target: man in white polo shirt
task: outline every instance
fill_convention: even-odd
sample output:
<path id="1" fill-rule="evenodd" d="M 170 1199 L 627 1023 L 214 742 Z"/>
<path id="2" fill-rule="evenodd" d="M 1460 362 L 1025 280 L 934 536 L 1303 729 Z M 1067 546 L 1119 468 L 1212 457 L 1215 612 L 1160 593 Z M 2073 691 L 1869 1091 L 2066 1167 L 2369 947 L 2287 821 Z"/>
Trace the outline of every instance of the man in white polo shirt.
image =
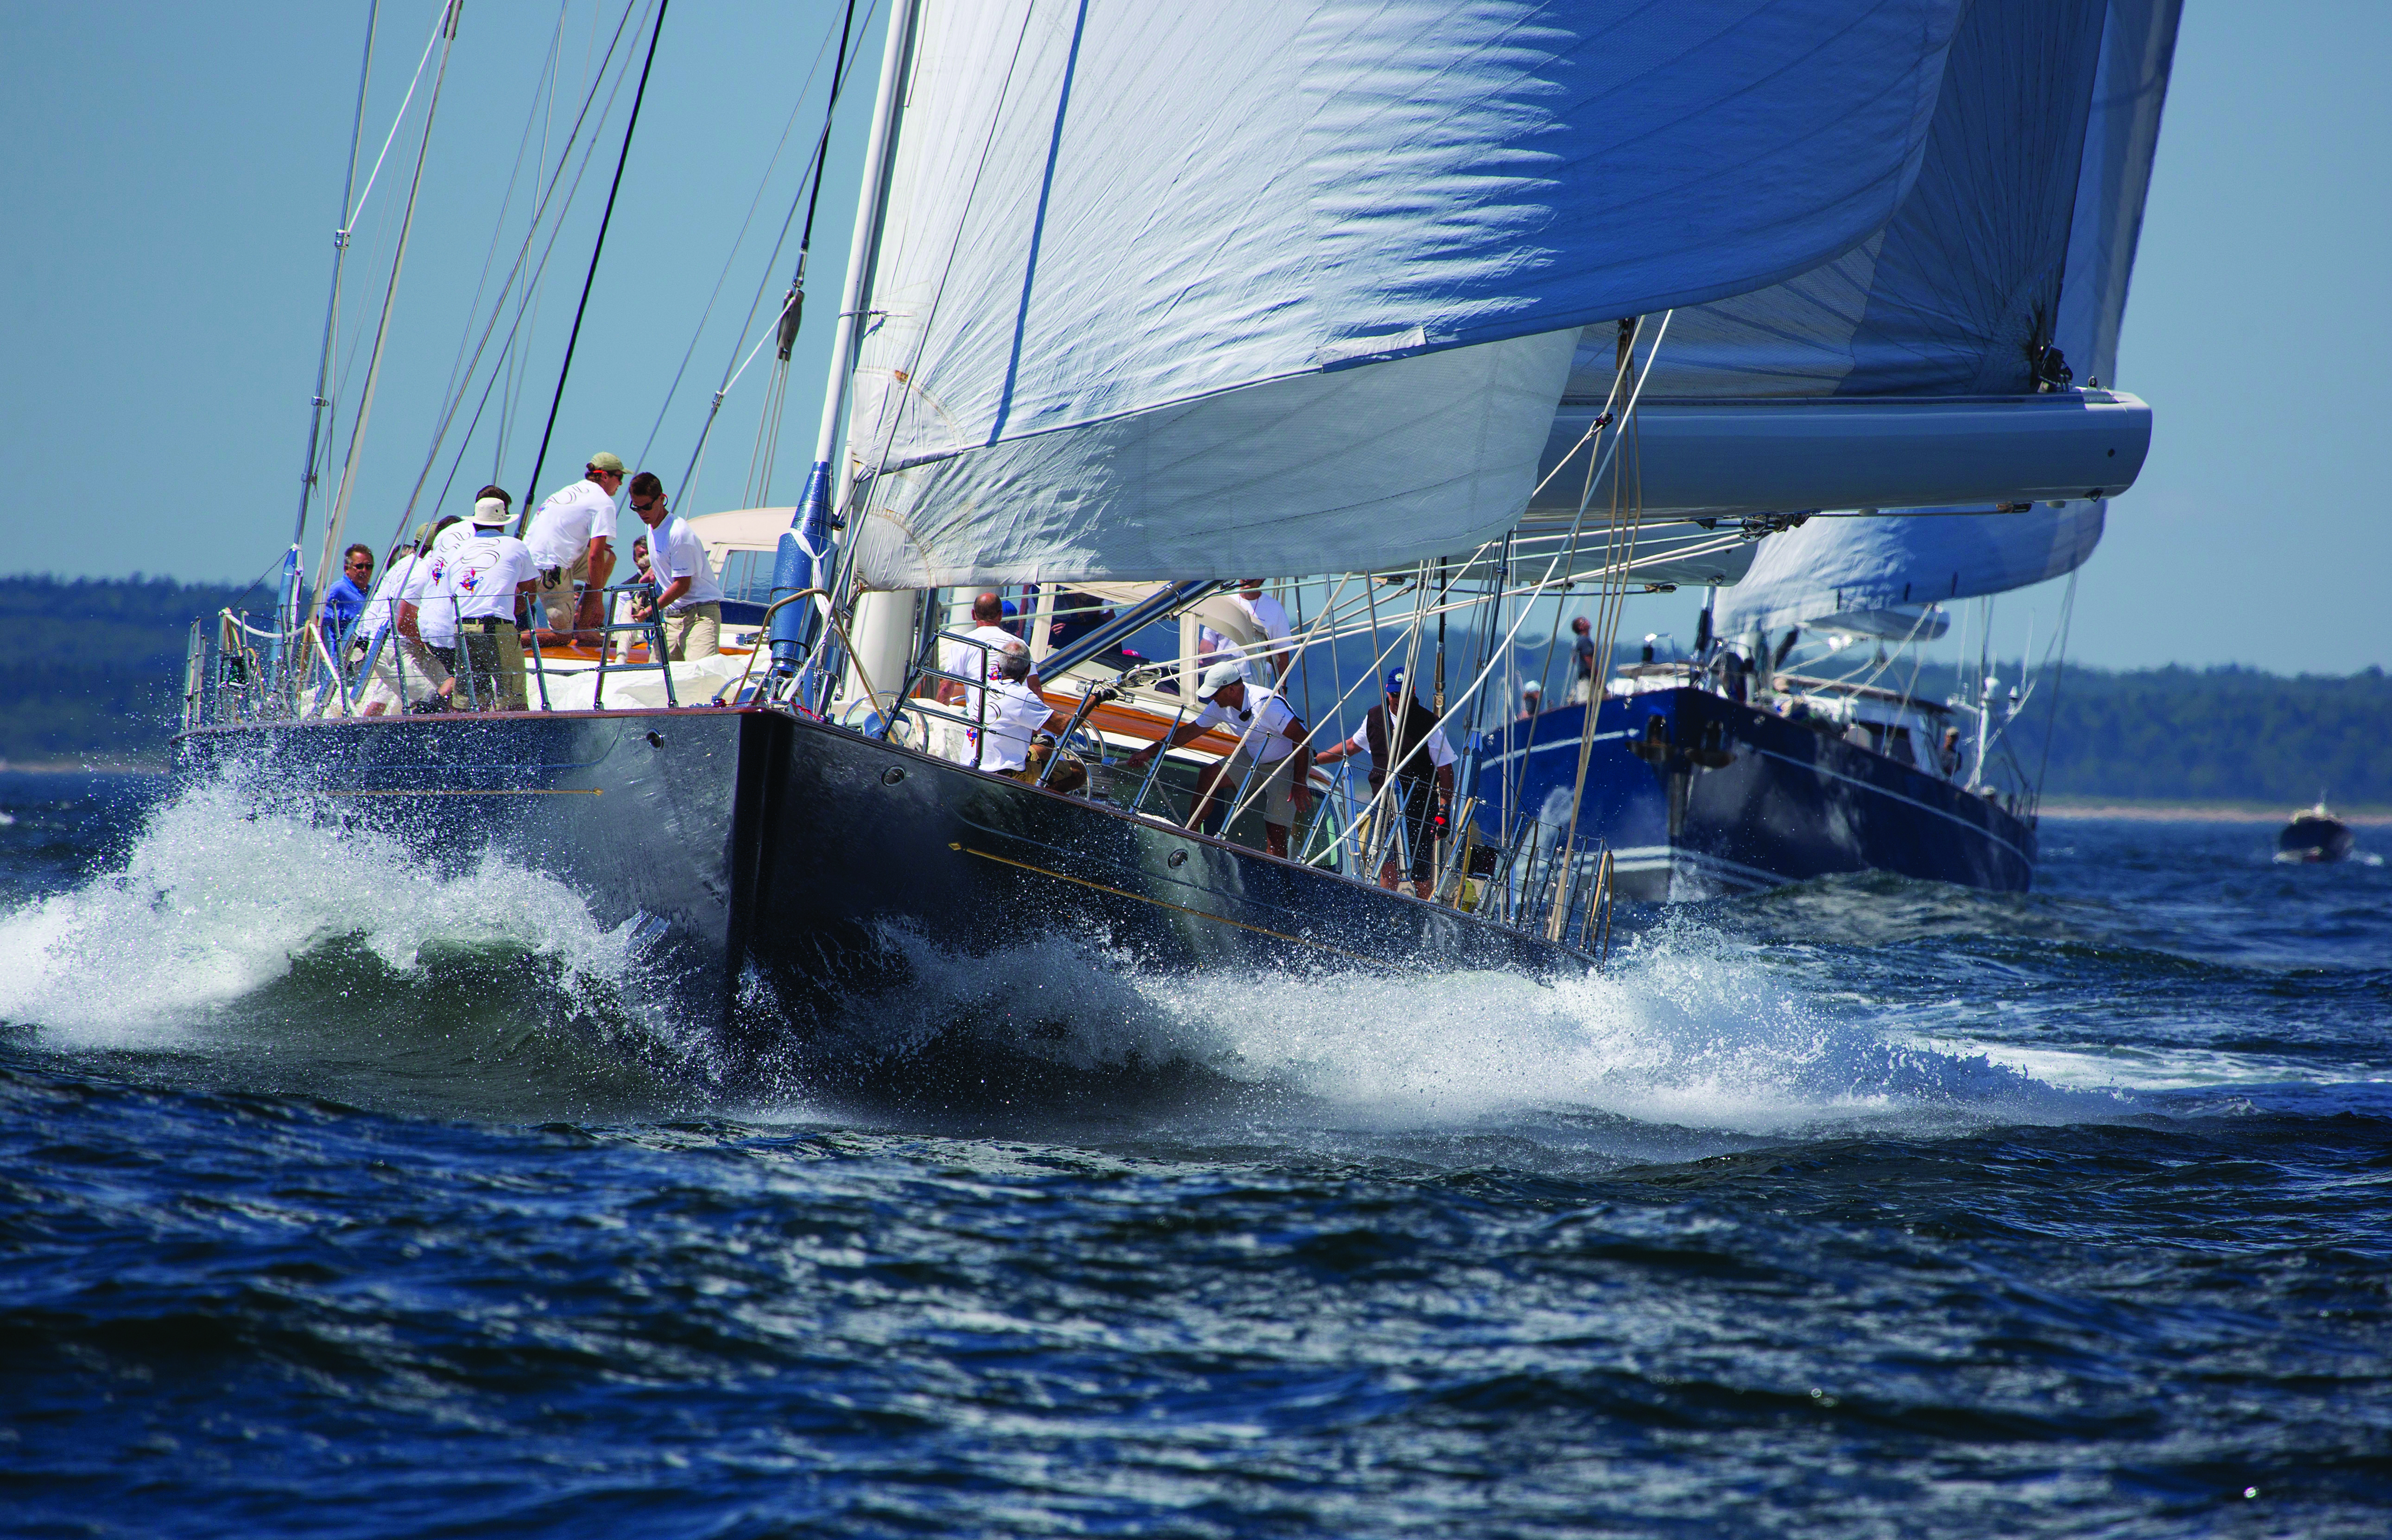
<path id="1" fill-rule="evenodd" d="M 540 572 L 540 599 L 551 631 L 595 628 L 600 623 L 600 593 L 610 576 L 614 560 L 611 544 L 617 533 L 615 497 L 625 480 L 623 460 L 610 452 L 593 454 L 585 467 L 585 478 L 551 495 L 529 519 L 522 540 L 529 547 Z M 575 582 L 586 583 L 588 591 L 577 605 Z"/>
<path id="2" fill-rule="evenodd" d="M 461 685 L 451 698 L 463 697 L 469 689 L 474 709 L 519 711 L 527 708 L 523 652 L 516 617 L 519 596 L 533 592 L 540 573 L 525 542 L 502 533 L 510 514 L 506 504 L 495 498 L 484 498 L 475 503 L 474 536 L 436 559 L 441 592 L 433 604 L 451 610 L 460 634 Z"/>
<path id="3" fill-rule="evenodd" d="M 660 589 L 654 609 L 643 603 L 633 609 L 634 619 L 646 620 L 660 608 L 670 661 L 705 660 L 719 655 L 722 590 L 708 561 L 703 541 L 684 519 L 670 511 L 659 478 L 644 470 L 630 478 L 629 501 L 634 512 L 649 529 L 648 546 L 651 575 Z"/>
<path id="4" fill-rule="evenodd" d="M 1218 724 L 1239 734 L 1237 750 L 1200 773 L 1190 827 L 1201 827 L 1216 800 L 1228 804 L 1245 789 L 1263 812 L 1267 848 L 1272 856 L 1286 857 L 1294 818 L 1308 808 L 1311 757 L 1305 725 L 1275 692 L 1250 684 L 1242 663 L 1229 659 L 1208 667 L 1196 696 L 1203 710 L 1163 740 L 1125 757 L 1120 767 L 1135 770 L 1166 747 L 1186 744 Z M 1258 777 L 1249 790 L 1250 772 Z"/>

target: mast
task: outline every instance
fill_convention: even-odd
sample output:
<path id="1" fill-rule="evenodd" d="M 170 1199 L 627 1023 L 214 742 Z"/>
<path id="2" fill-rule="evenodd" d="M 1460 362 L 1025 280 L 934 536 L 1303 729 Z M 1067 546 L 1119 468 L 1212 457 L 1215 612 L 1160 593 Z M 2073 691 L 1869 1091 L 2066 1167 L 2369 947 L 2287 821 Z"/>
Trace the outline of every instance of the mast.
<path id="1" fill-rule="evenodd" d="M 269 669 L 280 666 L 283 633 L 298 621 L 301 553 L 312 495 L 318 479 L 317 464 L 336 326 L 344 263 L 349 243 L 350 207 L 361 136 L 363 110 L 370 83 L 379 0 L 370 0 L 367 30 L 341 206 L 340 226 L 334 232 L 334 254 L 317 382 L 310 401 L 311 409 L 300 498 L 291 544 L 285 555 Z"/>
<path id="2" fill-rule="evenodd" d="M 815 452 L 790 530 L 780 537 L 772 595 L 775 601 L 808 589 L 828 587 L 834 552 L 832 462 L 847 403 L 860 319 L 868 288 L 872 252 L 885 210 L 890 153 L 894 142 L 900 104 L 900 82 L 913 33 L 918 0 L 902 0 L 890 16 L 841 304 L 834 337 Z M 793 603 L 774 615 L 770 634 L 775 674 L 792 674 L 815 634 L 816 605 Z"/>

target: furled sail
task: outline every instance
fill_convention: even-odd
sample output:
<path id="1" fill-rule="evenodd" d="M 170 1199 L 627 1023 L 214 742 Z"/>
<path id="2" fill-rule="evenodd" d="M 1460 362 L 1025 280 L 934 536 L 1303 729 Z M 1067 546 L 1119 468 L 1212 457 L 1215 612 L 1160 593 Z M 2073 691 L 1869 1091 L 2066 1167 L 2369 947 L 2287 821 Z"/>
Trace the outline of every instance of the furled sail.
<path id="1" fill-rule="evenodd" d="M 927 6 L 911 47 L 849 429 L 857 573 L 874 588 L 1041 578 L 1227 576 L 1397 563 L 1464 546 L 1509 525 L 1523 505 L 1581 325 L 1716 299 L 1816 269 L 1871 236 L 1899 209 L 1925 142 L 1959 0 L 994 0 Z"/>
<path id="2" fill-rule="evenodd" d="M 2129 395 L 2040 392 L 2060 363 L 2045 350 L 2060 336 L 2063 277 L 2083 260 L 2079 190 L 2100 163 L 2120 175 L 2110 109 L 2098 136 L 2091 125 L 2121 28 L 2102 0 L 1971 0 L 1953 40 L 1920 171 L 1889 226 L 1834 260 L 1775 285 L 1679 311 L 1653 367 L 1644 408 L 1643 500 L 1647 509 L 1724 512 L 2099 497 L 2131 484 L 2149 445 L 2149 409 Z M 1580 440 L 1614 374 L 1613 329 L 1589 328 L 1545 459 L 1550 470 Z M 1540 506 L 1574 503 L 1576 488 L 1566 471 L 1540 499 Z M 2148 10 L 2157 0 L 2132 0 L 2124 10 Z"/>
<path id="3" fill-rule="evenodd" d="M 1869 611 L 2007 591 L 2072 572 L 2090 555 L 2105 527 L 2107 498 L 2091 498 L 2003 514 L 1982 509 L 1904 517 L 1814 519 L 1798 530 L 1771 537 L 1722 614 L 1722 634 L 1846 619 L 1866 629 Z M 2074 210 L 2065 278 L 2053 307 L 2060 346 L 2104 380 L 2111 378 L 2153 158 L 2180 6 L 2179 0 L 2110 0 Z"/>

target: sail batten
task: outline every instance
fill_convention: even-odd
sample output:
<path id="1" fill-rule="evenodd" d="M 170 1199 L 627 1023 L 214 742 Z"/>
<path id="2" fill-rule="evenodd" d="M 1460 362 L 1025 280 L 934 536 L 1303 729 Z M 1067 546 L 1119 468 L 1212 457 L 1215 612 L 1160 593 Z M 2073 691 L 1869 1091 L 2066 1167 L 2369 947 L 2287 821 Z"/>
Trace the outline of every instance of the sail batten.
<path id="1" fill-rule="evenodd" d="M 1871 237 L 1898 210 L 1922 153 L 1961 0 L 1220 0 L 1197 7 L 1138 0 L 1001 0 L 929 8 L 918 33 L 873 276 L 848 444 L 859 487 L 857 572 L 875 587 L 1036 576 L 1121 579 L 1317 569 L 1450 550 L 1501 528 L 1524 502 L 1580 325 L 1721 298 L 1814 268 Z M 1254 459 L 1200 472 L 1186 459 L 1235 444 Z M 1335 485 L 1294 460 L 1325 452 L 1344 465 Z M 1424 452 L 1355 453 L 1400 433 Z M 1194 550 L 1221 564 L 1157 568 Z M 1176 474 L 1139 482 L 1159 453 Z M 1444 369 L 1426 362 L 1447 353 L 1484 356 Z"/>

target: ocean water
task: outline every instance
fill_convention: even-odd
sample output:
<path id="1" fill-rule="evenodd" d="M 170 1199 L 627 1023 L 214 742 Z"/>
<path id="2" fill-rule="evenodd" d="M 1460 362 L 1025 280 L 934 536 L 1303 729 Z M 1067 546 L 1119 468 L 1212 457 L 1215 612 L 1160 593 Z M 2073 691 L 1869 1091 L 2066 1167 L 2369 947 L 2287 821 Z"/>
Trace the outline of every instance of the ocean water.
<path id="1" fill-rule="evenodd" d="M 136 778 L 0 775 L 0 1525 L 10 1535 L 2384 1535 L 2392 1512 L 2392 874 L 2381 865 L 2277 866 L 2264 825 L 2049 822 L 2037 892 L 2003 898 L 1871 876 L 1638 918 L 1607 977 L 1548 987 L 1490 974 L 1388 982 L 1154 978 L 1037 942 L 988 960 L 916 955 L 921 989 L 890 1029 L 952 1066 L 985 1043 L 1052 1067 L 1034 1081 L 866 1106 L 725 1077 L 703 1036 L 626 1005 L 630 950 L 552 880 L 497 863 L 435 877 L 364 835 L 338 838 Z"/>

